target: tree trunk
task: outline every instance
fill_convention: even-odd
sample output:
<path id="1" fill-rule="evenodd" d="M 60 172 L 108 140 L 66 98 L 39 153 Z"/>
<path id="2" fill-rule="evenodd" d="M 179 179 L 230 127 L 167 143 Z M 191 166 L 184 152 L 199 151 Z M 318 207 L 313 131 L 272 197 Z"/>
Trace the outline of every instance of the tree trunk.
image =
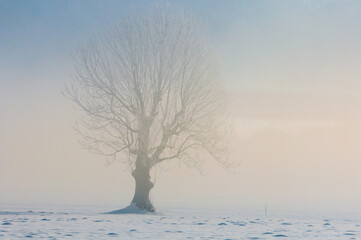
<path id="1" fill-rule="evenodd" d="M 135 193 L 132 201 L 131 204 L 133 204 L 139 208 L 151 212 L 155 212 L 155 208 L 154 207 L 150 201 L 149 196 L 150 191 L 153 187 L 154 185 L 150 180 L 150 169 L 147 168 L 142 166 L 137 166 L 135 170 L 132 173 L 133 176 L 135 180 Z"/>

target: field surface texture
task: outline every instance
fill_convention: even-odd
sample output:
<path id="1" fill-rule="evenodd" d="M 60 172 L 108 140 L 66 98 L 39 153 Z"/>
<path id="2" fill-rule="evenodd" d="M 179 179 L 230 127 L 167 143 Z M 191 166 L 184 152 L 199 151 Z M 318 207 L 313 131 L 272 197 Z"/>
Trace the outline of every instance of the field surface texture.
<path id="1" fill-rule="evenodd" d="M 351 217 L 347 218 L 343 216 L 326 218 L 320 216 L 306 217 L 297 215 L 285 217 L 279 215 L 246 214 L 241 211 L 224 211 L 185 209 L 165 209 L 156 214 L 125 214 L 117 215 L 101 214 L 101 212 L 115 209 L 84 207 L 73 208 L 65 207 L 44 207 L 44 211 L 38 206 L 31 209 L 29 207 L 1 206 L 0 211 L 0 239 L 109 239 L 232 239 L 353 239 L 361 239 L 361 222 Z"/>

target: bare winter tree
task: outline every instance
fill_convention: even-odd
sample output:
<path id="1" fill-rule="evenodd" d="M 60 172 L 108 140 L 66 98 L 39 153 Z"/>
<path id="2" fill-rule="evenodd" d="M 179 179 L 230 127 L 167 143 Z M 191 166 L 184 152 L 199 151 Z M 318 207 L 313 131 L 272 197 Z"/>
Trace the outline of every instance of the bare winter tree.
<path id="1" fill-rule="evenodd" d="M 224 131 L 220 129 L 224 124 L 225 95 L 216 74 L 215 60 L 210 47 L 206 40 L 204 29 L 189 15 L 167 8 L 156 8 L 144 14 L 136 13 L 124 19 L 84 47 L 80 47 L 75 55 L 76 65 L 76 79 L 66 87 L 66 94 L 86 114 L 77 128 L 84 146 L 91 151 L 128 164 L 135 180 L 135 193 L 131 204 L 147 211 L 156 211 L 149 199 L 149 193 L 153 186 L 150 177 L 150 170 L 158 164 L 174 159 L 184 162 L 187 166 L 200 168 L 203 161 L 199 154 L 206 153 L 224 165 L 228 165 L 227 145 L 223 140 Z"/>

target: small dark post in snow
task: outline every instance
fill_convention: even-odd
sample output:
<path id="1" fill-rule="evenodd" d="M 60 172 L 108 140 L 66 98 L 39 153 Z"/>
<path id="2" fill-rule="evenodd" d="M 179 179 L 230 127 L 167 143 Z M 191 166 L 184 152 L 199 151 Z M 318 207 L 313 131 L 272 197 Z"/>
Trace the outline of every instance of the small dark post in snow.
<path id="1" fill-rule="evenodd" d="M 265 216 L 267 216 L 267 205 L 265 203 Z"/>

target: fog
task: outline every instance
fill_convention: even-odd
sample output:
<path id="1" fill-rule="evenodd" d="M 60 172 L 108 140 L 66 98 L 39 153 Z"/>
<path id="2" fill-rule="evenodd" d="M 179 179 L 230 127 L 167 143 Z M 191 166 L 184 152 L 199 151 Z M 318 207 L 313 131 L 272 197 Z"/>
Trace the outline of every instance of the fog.
<path id="1" fill-rule="evenodd" d="M 205 206 L 213 208 L 231 207 L 243 209 L 252 208 L 262 210 L 265 204 L 272 210 L 333 211 L 361 211 L 361 149 L 359 145 L 361 137 L 361 81 L 361 69 L 358 65 L 361 61 L 361 3 L 357 1 L 196 1 L 174 1 L 174 5 L 191 12 L 207 26 L 219 60 L 220 76 L 229 90 L 231 102 L 229 108 L 235 125 L 231 143 L 233 150 L 231 157 L 241 163 L 238 167 L 226 170 L 210 159 L 204 166 L 204 177 L 196 169 L 189 169 L 176 161 L 156 170 L 152 176 L 156 183 L 151 195 L 155 206 Z M 0 9 L 0 203 L 83 204 L 118 204 L 122 206 L 129 204 L 134 190 L 134 181 L 126 166 L 116 162 L 109 166 L 103 157 L 87 153 L 78 142 L 72 126 L 80 113 L 61 93 L 66 81 L 72 78 L 73 70 L 71 52 L 77 45 L 100 31 L 130 9 L 146 9 L 157 1 L 136 1 L 132 2 L 112 1 L 43 1 L 19 2 L 1 1 Z"/>

